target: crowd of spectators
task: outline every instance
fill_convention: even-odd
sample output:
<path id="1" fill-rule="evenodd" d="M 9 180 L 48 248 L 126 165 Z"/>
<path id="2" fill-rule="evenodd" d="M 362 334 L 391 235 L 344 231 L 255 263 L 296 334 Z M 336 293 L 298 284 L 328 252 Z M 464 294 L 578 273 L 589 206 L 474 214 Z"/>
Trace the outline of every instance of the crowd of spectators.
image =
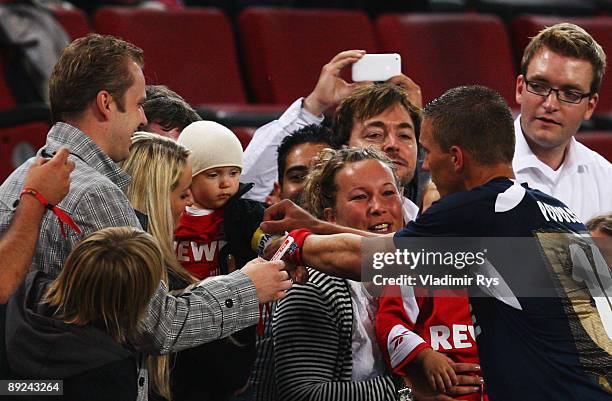
<path id="1" fill-rule="evenodd" d="M 563 22 L 543 30 L 526 47 L 514 91 L 521 112 L 514 120 L 506 101 L 494 90 L 481 86 L 458 86 L 423 106 L 419 84 L 403 73 L 384 82 L 348 83 L 341 72 L 364 56 L 365 50 L 342 50 L 323 67 L 313 90 L 291 104 L 279 118 L 258 129 L 245 150 L 229 128 L 201 118 L 181 96 L 165 86 L 145 85 L 143 50 L 119 38 L 94 34 L 77 39 L 64 48 L 49 78 L 49 100 L 54 123 L 37 155 L 16 169 L 0 186 L 0 294 L 7 313 L 2 318 L 6 360 L 1 361 L 5 379 L 63 380 L 63 399 L 72 400 L 443 400 L 612 400 L 612 280 L 609 266 L 612 164 L 574 139 L 580 124 L 595 113 L 607 58 L 600 45 L 580 26 Z M 366 244 L 376 239 L 382 253 L 403 249 L 408 238 L 533 238 L 542 251 L 513 255 L 512 261 L 491 258 L 480 266 L 506 285 L 499 293 L 481 285 L 436 289 L 418 285 L 386 286 L 380 295 L 361 277 Z M 525 282 L 546 283 L 548 297 L 526 296 L 520 292 Z M 272 256 L 289 238 L 293 241 L 280 261 Z M 335 107 L 331 127 L 322 126 L 325 111 Z"/>

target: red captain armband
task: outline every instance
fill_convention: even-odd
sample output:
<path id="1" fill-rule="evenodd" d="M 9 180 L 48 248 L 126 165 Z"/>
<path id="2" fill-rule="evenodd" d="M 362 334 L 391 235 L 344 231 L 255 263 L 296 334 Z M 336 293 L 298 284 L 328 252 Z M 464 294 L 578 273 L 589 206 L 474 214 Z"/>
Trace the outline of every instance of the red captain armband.
<path id="1" fill-rule="evenodd" d="M 298 266 L 303 266 L 302 251 L 305 240 L 309 235 L 313 234 L 310 230 L 302 228 L 300 229 L 292 230 L 288 235 L 294 238 L 294 247 L 288 252 L 287 259 L 290 262 Z"/>
<path id="2" fill-rule="evenodd" d="M 63 236 L 66 237 L 63 224 L 66 224 L 79 234 L 83 233 L 81 230 L 67 213 L 60 208 L 56 206 L 49 203 L 43 195 L 34 189 L 30 188 L 24 188 L 20 194 L 20 198 L 24 195 L 30 195 L 34 197 L 47 209 L 51 211 L 58 217 L 61 231 Z"/>

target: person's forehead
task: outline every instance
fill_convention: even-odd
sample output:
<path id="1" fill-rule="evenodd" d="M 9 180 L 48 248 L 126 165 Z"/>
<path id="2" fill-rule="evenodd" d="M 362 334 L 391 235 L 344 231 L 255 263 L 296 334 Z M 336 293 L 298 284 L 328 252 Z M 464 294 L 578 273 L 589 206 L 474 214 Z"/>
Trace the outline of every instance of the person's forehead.
<path id="1" fill-rule="evenodd" d="M 544 46 L 535 53 L 526 68 L 527 79 L 539 78 L 551 81 L 559 81 L 558 85 L 570 85 L 581 86 L 589 88 L 594 75 L 594 68 L 592 64 L 589 60 L 569 56 Z"/>
<path id="2" fill-rule="evenodd" d="M 128 69 L 133 79 L 132 85 L 128 89 L 128 91 L 134 91 L 139 95 L 146 97 L 146 86 L 144 74 L 141 67 L 134 61 L 130 61 L 128 64 Z"/>
<path id="3" fill-rule="evenodd" d="M 384 123 L 392 123 L 396 124 L 403 123 L 408 123 L 412 126 L 414 125 L 412 118 L 408 110 L 400 103 L 394 103 L 394 104 L 381 111 L 381 112 L 368 117 L 363 118 L 360 122 L 366 124 L 377 121 L 380 121 Z"/>
<path id="4" fill-rule="evenodd" d="M 295 145 L 288 151 L 286 159 L 286 167 L 289 167 L 290 165 L 298 163 L 302 164 L 311 164 L 313 157 L 322 149 L 330 147 L 330 145 L 325 143 L 315 142 L 306 142 Z"/>
<path id="5" fill-rule="evenodd" d="M 390 167 L 386 166 L 383 162 L 373 159 L 364 160 L 348 163 L 336 174 L 336 181 L 339 177 L 347 186 L 359 186 L 372 184 L 374 182 L 379 178 L 393 182 L 393 176 Z M 367 174 L 368 179 L 364 180 L 364 174 Z"/>

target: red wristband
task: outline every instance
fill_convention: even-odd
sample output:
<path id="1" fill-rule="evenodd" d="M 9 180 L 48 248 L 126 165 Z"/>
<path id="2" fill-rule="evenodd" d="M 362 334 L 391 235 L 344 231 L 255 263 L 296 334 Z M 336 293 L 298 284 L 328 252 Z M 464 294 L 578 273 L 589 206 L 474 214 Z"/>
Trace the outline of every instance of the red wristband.
<path id="1" fill-rule="evenodd" d="M 20 198 L 25 194 L 31 195 L 35 197 L 45 208 L 50 209 L 54 206 L 49 204 L 49 203 L 44 196 L 34 189 L 30 188 L 25 188 L 21 191 L 20 196 Z"/>
<path id="2" fill-rule="evenodd" d="M 24 195 L 29 195 L 33 196 L 46 208 L 50 210 L 58 217 L 61 231 L 63 236 L 66 237 L 66 234 L 64 230 L 63 223 L 68 225 L 75 231 L 79 234 L 83 233 L 80 229 L 68 214 L 60 208 L 56 206 L 49 203 L 43 195 L 34 189 L 30 188 L 24 188 L 20 194 L 20 198 Z"/>
<path id="3" fill-rule="evenodd" d="M 294 238 L 295 250 L 288 255 L 287 258 L 288 261 L 298 266 L 304 266 L 302 257 L 302 253 L 303 247 L 305 240 L 309 235 L 313 234 L 310 230 L 302 228 L 300 229 L 292 230 L 288 235 Z"/>

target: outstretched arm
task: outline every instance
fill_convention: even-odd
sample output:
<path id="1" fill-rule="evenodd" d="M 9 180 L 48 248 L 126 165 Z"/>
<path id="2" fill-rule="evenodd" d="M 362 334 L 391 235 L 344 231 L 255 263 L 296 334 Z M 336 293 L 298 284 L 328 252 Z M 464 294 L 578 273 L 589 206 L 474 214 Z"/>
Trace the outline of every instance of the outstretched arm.
<path id="1" fill-rule="evenodd" d="M 301 250 L 301 258 L 305 265 L 335 276 L 356 280 L 360 280 L 362 250 L 361 245 L 362 239 L 368 237 L 381 237 L 381 235 L 334 224 L 316 218 L 289 200 L 284 200 L 266 209 L 264 216 L 264 222 L 260 224 L 263 231 L 271 233 L 281 233 L 300 228 L 305 228 L 315 233 L 306 237 Z M 270 257 L 278 248 L 283 240 L 279 239 L 272 242 L 265 250 L 265 256 Z M 396 250 L 392 240 L 386 242 L 390 252 Z M 331 235 L 316 235 L 318 234 L 333 234 Z"/>
<path id="2" fill-rule="evenodd" d="M 306 266 L 310 266 L 327 274 L 359 281 L 361 276 L 361 245 L 362 237 L 354 234 L 347 234 L 321 235 L 311 235 L 306 238 L 301 250 L 302 254 L 302 260 Z"/>

